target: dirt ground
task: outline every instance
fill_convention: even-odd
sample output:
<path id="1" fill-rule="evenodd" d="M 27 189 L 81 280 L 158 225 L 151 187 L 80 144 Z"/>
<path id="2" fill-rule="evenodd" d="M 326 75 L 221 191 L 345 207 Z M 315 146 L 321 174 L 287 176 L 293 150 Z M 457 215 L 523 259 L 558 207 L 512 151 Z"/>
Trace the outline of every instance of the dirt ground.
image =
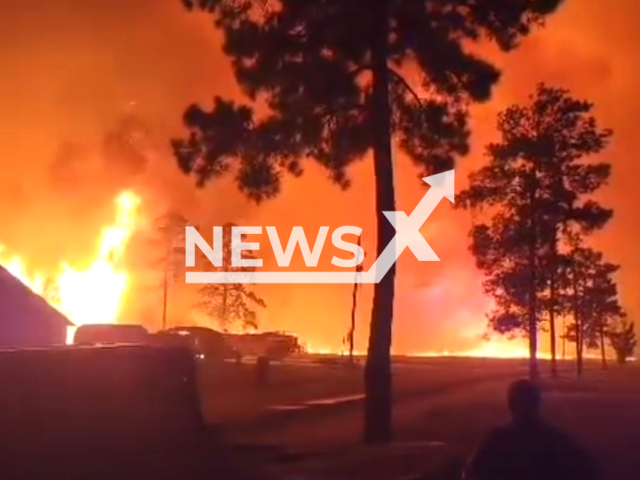
<path id="1" fill-rule="evenodd" d="M 209 424 L 232 423 L 236 421 L 250 421 L 256 417 L 271 413 L 275 410 L 298 406 L 309 401 L 338 398 L 363 394 L 363 377 L 362 364 L 352 368 L 331 362 L 315 360 L 303 363 L 276 363 L 271 366 L 269 385 L 263 388 L 257 386 L 255 364 L 240 364 L 204 365 L 200 368 L 199 383 L 202 409 L 205 419 Z M 497 361 L 481 359 L 427 358 L 423 359 L 399 359 L 394 365 L 394 391 L 398 395 L 422 391 L 459 383 L 467 380 L 524 372 L 525 362 L 518 360 Z"/>
<path id="2" fill-rule="evenodd" d="M 339 408 L 311 408 L 296 416 L 261 425 L 255 422 L 253 429 L 230 427 L 228 435 L 231 441 L 285 446 L 294 452 L 302 452 L 299 461 L 273 467 L 279 478 L 316 478 L 384 480 L 405 478 L 462 463 L 490 428 L 507 420 L 505 393 L 509 382 L 524 375 L 523 365 L 517 362 L 434 359 L 411 367 L 396 365 L 396 396 L 394 418 L 396 437 L 392 446 L 363 448 L 360 444 L 362 402 L 354 402 Z M 597 364 L 590 365 L 583 379 L 575 380 L 571 364 L 563 365 L 560 379 L 544 379 L 544 414 L 550 421 L 566 430 L 591 452 L 605 474 L 604 480 L 637 480 L 640 469 L 640 457 L 636 453 L 640 438 L 640 366 L 629 365 L 622 368 L 615 366 L 603 372 Z M 313 391 L 328 395 L 319 385 L 334 385 L 325 372 L 317 369 Z M 440 471 L 431 478 L 444 479 L 449 478 Z M 301 393 L 305 387 L 294 382 Z"/>

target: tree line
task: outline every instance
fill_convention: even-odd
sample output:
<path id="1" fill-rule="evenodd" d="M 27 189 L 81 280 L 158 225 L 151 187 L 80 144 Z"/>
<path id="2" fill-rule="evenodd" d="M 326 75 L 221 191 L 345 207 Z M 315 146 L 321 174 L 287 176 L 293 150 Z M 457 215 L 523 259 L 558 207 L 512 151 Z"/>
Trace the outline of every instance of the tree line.
<path id="1" fill-rule="evenodd" d="M 620 362 L 632 355 L 636 342 L 633 327 L 619 301 L 615 276 L 620 266 L 608 262 L 603 254 L 589 246 L 589 236 L 607 225 L 614 212 L 594 200 L 594 194 L 606 184 L 611 174 L 611 165 L 596 158 L 608 145 L 613 132 L 600 127 L 592 114 L 593 104 L 574 98 L 568 90 L 540 83 L 526 104 L 511 106 L 498 115 L 497 129 L 501 140 L 486 147 L 486 165 L 471 174 L 469 188 L 459 194 L 457 206 L 472 211 L 475 223 L 470 233 L 471 247 L 477 266 L 484 274 L 483 290 L 493 299 L 494 307 L 488 317 L 489 329 L 504 335 L 524 335 L 529 339 L 530 376 L 535 379 L 539 375 L 537 358 L 539 333 L 548 333 L 551 358 L 551 375 L 557 375 L 558 339 L 575 345 L 578 376 L 582 374 L 585 348 L 599 348 L 602 361 L 606 368 L 606 343 L 613 347 Z"/>
<path id="2" fill-rule="evenodd" d="M 413 161 L 421 177 L 453 169 L 455 160 L 469 152 L 468 112 L 471 104 L 489 100 L 502 72 L 470 46 L 481 42 L 493 44 L 505 53 L 513 50 L 560 7 L 562 0 L 275 0 L 180 0 L 188 9 L 209 12 L 223 36 L 223 52 L 229 57 L 234 76 L 246 99 L 242 102 L 216 96 L 212 108 L 190 105 L 182 117 L 189 134 L 171 142 L 179 168 L 200 187 L 226 174 L 233 175 L 241 192 L 258 203 L 278 195 L 284 175 L 301 176 L 305 159 L 313 159 L 326 169 L 328 178 L 344 189 L 351 185 L 347 168 L 371 152 L 374 172 L 377 258 L 396 233 L 382 212 L 396 210 L 393 150 L 401 151 Z M 524 334 L 529 337 L 531 376 L 537 376 L 538 333 L 548 328 L 553 349 L 557 337 L 576 343 L 579 352 L 606 338 L 619 350 L 632 332 L 617 301 L 613 266 L 587 244 L 588 235 L 604 227 L 612 214 L 589 197 L 609 179 L 610 167 L 604 164 L 588 164 L 580 161 L 605 149 L 612 132 L 599 128 L 590 114 L 590 104 L 572 99 L 566 90 L 541 85 L 528 105 L 511 107 L 498 118 L 502 141 L 487 148 L 488 165 L 475 173 L 459 205 L 473 211 L 478 221 L 471 234 L 473 255 L 486 278 L 484 288 L 496 304 L 488 322 L 493 330 L 510 335 Z M 392 395 L 391 352 L 395 267 L 374 288 L 365 378 L 364 440 L 370 444 L 392 439 Z M 570 321 L 557 336 L 558 322 Z"/>

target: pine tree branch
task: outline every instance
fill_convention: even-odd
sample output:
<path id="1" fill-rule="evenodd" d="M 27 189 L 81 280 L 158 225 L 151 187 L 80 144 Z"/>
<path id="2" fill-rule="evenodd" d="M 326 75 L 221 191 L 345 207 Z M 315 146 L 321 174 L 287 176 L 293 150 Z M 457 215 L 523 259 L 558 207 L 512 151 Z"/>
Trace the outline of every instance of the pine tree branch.
<path id="1" fill-rule="evenodd" d="M 394 69 L 390 67 L 387 67 L 388 73 L 390 73 L 394 80 L 395 80 L 404 87 L 407 92 L 415 99 L 418 104 L 422 104 L 423 100 L 419 96 L 416 91 L 412 88 L 410 84 L 404 77 L 404 76 Z M 350 72 L 353 77 L 358 77 L 363 71 L 372 71 L 372 65 L 366 64 L 358 67 L 354 69 Z"/>
<path id="2" fill-rule="evenodd" d="M 416 91 L 412 88 L 408 81 L 398 72 L 392 68 L 388 66 L 388 71 L 395 80 L 402 85 L 409 94 L 415 99 L 418 104 L 422 105 L 423 101 L 418 95 Z"/>

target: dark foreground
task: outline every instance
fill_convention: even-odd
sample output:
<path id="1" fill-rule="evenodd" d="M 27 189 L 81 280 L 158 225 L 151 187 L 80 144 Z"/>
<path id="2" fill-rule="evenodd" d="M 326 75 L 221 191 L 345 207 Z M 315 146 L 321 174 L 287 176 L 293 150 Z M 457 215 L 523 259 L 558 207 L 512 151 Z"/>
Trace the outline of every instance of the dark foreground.
<path id="1" fill-rule="evenodd" d="M 96 443 L 72 446 L 61 437 L 51 441 L 45 453 L 22 449 L 19 458 L 5 446 L 0 453 L 3 479 L 182 480 L 259 480 L 263 479 L 292 480 L 398 480 L 419 479 L 444 480 L 459 478 L 460 465 L 489 428 L 506 420 L 505 392 L 509 382 L 526 374 L 525 362 L 450 358 L 443 359 L 399 360 L 394 364 L 395 441 L 389 446 L 361 447 L 362 391 L 362 370 L 329 363 L 274 365 L 270 384 L 258 389 L 251 365 L 202 368 L 197 378 L 206 428 L 183 435 L 176 429 L 198 425 L 183 414 L 189 409 L 176 402 L 158 402 L 157 395 L 141 400 L 135 393 L 137 383 L 128 378 L 119 385 L 131 385 L 131 401 L 139 401 L 136 408 L 124 408 L 133 415 L 129 421 L 144 422 L 154 417 L 139 402 L 143 400 L 165 418 L 177 422 L 168 443 L 151 443 L 122 438 L 113 449 Z M 640 471 L 640 456 L 636 454 L 640 438 L 640 368 L 632 365 L 601 371 L 596 364 L 590 365 L 583 380 L 574 380 L 571 365 L 565 365 L 560 379 L 544 380 L 544 413 L 549 420 L 567 430 L 592 452 L 609 480 L 636 480 Z M 67 419 L 50 415 L 30 424 L 33 435 L 54 419 L 61 427 Z M 104 425 L 109 420 L 86 417 L 76 424 L 78 428 L 91 424 Z M 41 402 L 49 408 L 69 404 L 61 395 L 58 403 Z M 166 389 L 164 400 L 176 390 L 157 376 Z M 13 421 L 11 415 L 4 415 L 5 422 L 24 426 L 24 421 Z M 105 394 L 95 390 L 92 405 Z M 16 408 L 18 399 L 15 395 L 7 397 Z M 15 439 L 5 438 L 5 445 L 16 444 Z M 42 382 L 52 375 L 42 371 Z M 12 470 L 5 468 L 9 463 L 20 468 Z"/>
<path id="2" fill-rule="evenodd" d="M 433 472 L 431 478 L 448 478 L 446 471 L 460 464 L 491 427 L 507 420 L 505 394 L 509 382 L 524 375 L 521 362 L 486 361 L 480 369 L 478 360 L 434 359 L 414 368 L 409 375 L 396 365 L 395 440 L 391 446 L 366 448 L 358 445 L 361 426 L 361 401 L 347 401 L 333 405 L 321 404 L 285 413 L 273 414 L 271 422 L 233 423 L 223 429 L 227 441 L 279 446 L 301 454 L 296 461 L 269 467 L 281 478 L 303 474 L 305 478 L 398 479 Z M 634 365 L 622 367 L 613 366 L 607 371 L 601 371 L 598 365 L 592 364 L 582 380 L 575 380 L 571 365 L 566 364 L 560 379 L 544 379 L 544 414 L 550 421 L 568 431 L 591 452 L 609 480 L 636 480 L 640 474 L 640 456 L 636 454 L 640 439 L 640 368 Z M 416 375 L 410 385 L 401 383 L 411 375 Z"/>

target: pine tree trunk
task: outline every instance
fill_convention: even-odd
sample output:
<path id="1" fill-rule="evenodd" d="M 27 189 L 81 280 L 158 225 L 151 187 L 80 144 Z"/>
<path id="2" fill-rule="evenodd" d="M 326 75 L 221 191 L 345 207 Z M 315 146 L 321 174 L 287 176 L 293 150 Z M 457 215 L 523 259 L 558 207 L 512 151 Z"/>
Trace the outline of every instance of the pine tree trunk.
<path id="1" fill-rule="evenodd" d="M 373 134 L 373 149 L 375 180 L 377 239 L 377 258 L 393 238 L 396 231 L 381 212 L 395 210 L 395 199 L 390 131 L 389 82 L 387 63 L 388 26 L 387 1 L 379 0 L 370 6 L 374 21 L 371 43 L 373 96 L 372 100 Z M 374 286 L 374 292 L 367 359 L 365 369 L 364 440 L 367 444 L 389 442 L 392 436 L 392 405 L 391 350 L 395 268 L 394 264 L 380 282 Z"/>
<path id="2" fill-rule="evenodd" d="M 584 345 L 582 338 L 582 322 L 580 319 L 580 314 L 576 311 L 575 315 L 576 329 L 576 364 L 578 377 L 582 377 L 582 349 Z"/>
<path id="3" fill-rule="evenodd" d="M 599 332 L 600 340 L 601 360 L 603 369 L 607 369 L 606 351 L 605 348 L 605 340 L 604 327 L 600 326 Z"/>
<path id="4" fill-rule="evenodd" d="M 576 353 L 576 358 L 577 376 L 582 377 L 582 349 L 583 345 L 582 334 L 582 328 L 579 309 L 578 288 L 577 272 L 574 269 L 573 276 L 573 292 L 574 314 L 575 331 Z"/>
<path id="5" fill-rule="evenodd" d="M 551 367 L 551 375 L 557 378 L 558 374 L 556 356 L 556 339 L 555 316 L 555 307 L 554 303 L 555 299 L 555 282 L 552 278 L 550 289 L 550 300 L 551 306 L 549 314 L 550 334 Z"/>
<path id="6" fill-rule="evenodd" d="M 577 373 L 578 377 L 581 377 L 583 373 L 583 356 L 584 342 L 583 338 L 582 325 L 579 325 L 578 343 L 577 360 Z"/>
<path id="7" fill-rule="evenodd" d="M 561 328 L 562 330 L 562 360 L 564 361 L 566 358 L 566 332 L 565 319 L 563 315 Z"/>
<path id="8" fill-rule="evenodd" d="M 537 356 L 538 341 L 537 334 L 537 282 L 536 267 L 537 237 L 536 210 L 535 206 L 537 193 L 535 182 L 536 182 L 535 175 L 532 181 L 533 185 L 530 186 L 530 205 L 531 209 L 529 223 L 529 246 L 528 258 L 530 278 L 528 306 L 528 326 L 529 348 L 529 376 L 531 380 L 538 380 L 539 374 Z"/>
<path id="9" fill-rule="evenodd" d="M 529 376 L 531 380 L 537 380 L 539 376 L 537 357 L 537 345 L 538 341 L 537 334 L 537 314 L 536 299 L 534 298 L 529 300 L 528 326 L 529 346 Z M 530 275 L 535 278 L 535 272 Z M 535 298 L 535 291 L 533 295 Z"/>
<path id="10" fill-rule="evenodd" d="M 551 363 L 551 374 L 554 378 L 558 376 L 556 352 L 556 330 L 555 317 L 556 307 L 555 303 L 556 299 L 556 279 L 557 257 L 557 237 L 556 228 L 554 225 L 554 231 L 552 241 L 552 252 L 550 268 L 550 280 L 549 291 L 550 309 L 549 314 Z"/>

